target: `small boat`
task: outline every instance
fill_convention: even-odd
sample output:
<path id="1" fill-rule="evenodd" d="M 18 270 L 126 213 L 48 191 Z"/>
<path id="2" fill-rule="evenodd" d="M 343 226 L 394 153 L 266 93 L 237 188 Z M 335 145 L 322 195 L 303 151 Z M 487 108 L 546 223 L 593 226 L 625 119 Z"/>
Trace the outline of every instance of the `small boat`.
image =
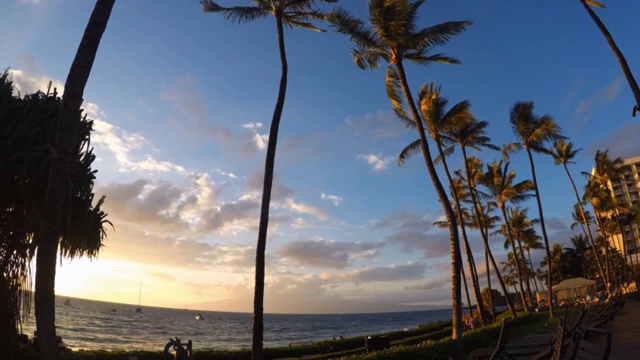
<path id="1" fill-rule="evenodd" d="M 64 302 L 65 307 L 66 306 L 70 306 L 71 304 L 70 300 L 68 299 L 67 298 Z"/>
<path id="2" fill-rule="evenodd" d="M 112 308 L 111 311 L 112 314 L 118 313 L 117 312 L 116 308 Z"/>
<path id="3" fill-rule="evenodd" d="M 194 316 L 195 320 L 204 320 L 204 316 L 203 318 L 201 314 L 198 314 Z"/>

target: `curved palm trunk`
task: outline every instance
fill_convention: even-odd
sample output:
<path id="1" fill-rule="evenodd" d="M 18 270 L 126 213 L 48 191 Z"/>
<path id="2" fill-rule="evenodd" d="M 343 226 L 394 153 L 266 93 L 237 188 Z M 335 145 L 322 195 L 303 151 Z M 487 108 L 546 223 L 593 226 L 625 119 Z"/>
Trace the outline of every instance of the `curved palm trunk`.
<path id="1" fill-rule="evenodd" d="M 394 63 L 397 69 L 403 93 L 412 114 L 420 140 L 422 152 L 428 172 L 436 191 L 437 195 L 445 213 L 450 234 L 450 249 L 452 260 L 451 278 L 452 280 L 452 338 L 453 342 L 452 346 L 452 350 L 454 357 L 463 356 L 464 353 L 462 345 L 462 322 L 460 274 L 460 269 L 462 261 L 460 250 L 459 238 L 456 218 L 445 190 L 437 174 L 430 152 L 420 115 L 417 109 L 407 81 L 406 75 L 401 59 L 396 58 Z"/>
<path id="2" fill-rule="evenodd" d="M 593 236 L 581 201 L 577 188 L 567 167 L 566 163 L 563 163 L 564 168 L 570 181 L 576 197 L 581 216 L 584 222 L 584 229 L 587 235 L 591 245 L 594 250 L 594 256 L 596 259 L 599 274 L 604 281 L 605 278 L 604 273 L 602 267 L 597 251 L 595 251 L 596 247 L 595 240 Z"/>
<path id="3" fill-rule="evenodd" d="M 264 312 L 265 264 L 265 255 L 271 194 L 273 181 L 277 140 L 279 127 L 284 105 L 287 85 L 288 67 L 285 48 L 283 23 L 281 15 L 276 15 L 276 21 L 279 53 L 281 62 L 281 76 L 276 104 L 272 118 L 266 155 L 262 200 L 256 254 L 256 261 L 253 320 L 252 360 L 263 360 Z"/>
<path id="4" fill-rule="evenodd" d="M 43 224 L 41 229 L 34 238 L 37 248 L 35 286 L 35 304 L 36 320 L 41 358 L 47 360 L 57 358 L 57 345 L 55 327 L 55 277 L 58 243 L 62 227 L 64 207 L 69 204 L 66 200 L 68 195 L 70 170 L 78 144 L 78 123 L 80 119 L 80 109 L 83 99 L 83 95 L 97 52 L 101 38 L 106 28 L 115 0 L 98 0 L 92 13 L 66 80 L 60 115 L 56 132 L 56 137 L 45 197 Z"/>
<path id="5" fill-rule="evenodd" d="M 520 289 L 520 293 L 522 304 L 525 309 L 527 308 L 527 304 L 526 297 L 524 291 L 523 284 L 523 269 L 521 268 L 521 264 L 518 258 L 518 252 L 516 248 L 511 229 L 508 223 L 508 218 L 506 210 L 503 204 L 500 208 L 502 212 L 505 224 L 507 231 L 508 240 L 511 245 L 519 280 L 518 284 Z"/>
<path id="6" fill-rule="evenodd" d="M 474 212 L 479 226 L 485 249 L 485 252 L 488 256 L 488 260 L 492 265 L 499 283 L 501 289 L 506 299 L 507 305 L 514 319 L 516 319 L 517 315 L 506 286 L 503 280 L 498 266 L 489 247 L 488 231 L 484 214 L 480 206 L 480 202 L 477 194 L 471 183 L 470 176 L 470 171 L 468 163 L 468 159 L 465 146 L 461 146 L 461 149 L 465 166 L 465 170 L 467 186 L 471 194 Z M 490 285 L 490 274 L 487 263 L 487 272 L 488 282 Z M 493 306 L 493 300 L 492 302 L 493 319 L 495 320 L 495 310 Z"/>
<path id="7" fill-rule="evenodd" d="M 539 215 L 540 224 L 544 241 L 546 254 L 549 261 L 551 258 L 550 248 L 547 234 L 543 212 L 536 175 L 535 168 L 530 148 L 527 146 L 525 147 L 529 161 L 532 174 L 532 179 L 533 183 Z M 547 271 L 548 288 L 552 289 L 553 285 L 552 280 L 552 276 L 551 271 Z M 549 316 L 554 318 L 554 311 L 553 306 L 549 306 Z M 549 289 L 549 302 L 553 305 L 553 292 Z"/>
<path id="8" fill-rule="evenodd" d="M 631 71 L 623 54 L 616 44 L 611 34 L 591 7 L 587 4 L 585 0 L 580 0 L 580 2 L 583 6 L 602 33 L 615 56 L 631 89 L 637 104 L 633 108 L 632 115 L 634 117 L 640 106 L 640 89 Z"/>
<path id="9" fill-rule="evenodd" d="M 485 326 L 487 323 L 487 318 L 484 309 L 482 305 L 482 301 L 475 264 L 466 232 L 466 228 L 463 217 L 463 214 L 459 198 L 453 186 L 454 183 L 450 173 L 442 147 L 439 141 L 436 141 L 439 154 L 442 161 L 443 168 L 451 189 L 452 196 L 456 205 L 456 209 L 460 223 L 460 228 L 463 241 L 464 249 L 470 276 L 471 277 L 473 292 L 477 310 L 480 315 L 481 326 Z"/>

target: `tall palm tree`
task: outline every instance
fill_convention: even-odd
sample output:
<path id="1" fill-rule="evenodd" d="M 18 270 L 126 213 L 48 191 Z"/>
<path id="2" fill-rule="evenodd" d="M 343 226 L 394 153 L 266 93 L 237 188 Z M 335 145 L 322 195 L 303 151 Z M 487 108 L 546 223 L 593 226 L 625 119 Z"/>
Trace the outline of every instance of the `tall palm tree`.
<path id="1" fill-rule="evenodd" d="M 620 177 L 620 169 L 624 161 L 620 158 L 611 159 L 608 150 L 604 151 L 597 150 L 594 159 L 595 165 L 591 174 L 583 173 L 589 177 L 589 180 L 585 186 L 585 191 L 583 195 L 583 200 L 591 202 L 594 212 L 597 225 L 606 243 L 608 243 L 607 239 L 611 236 L 615 230 L 611 227 L 607 226 L 607 221 L 608 214 L 614 211 L 616 207 L 615 199 L 609 186 L 612 181 L 617 181 Z M 610 290 L 611 280 L 612 282 L 609 255 L 609 245 L 603 247 L 605 259 L 606 282 L 607 290 Z"/>
<path id="2" fill-rule="evenodd" d="M 35 299 L 36 323 L 38 331 L 39 347 L 42 359 L 48 360 L 57 358 L 57 347 L 55 327 L 55 275 L 58 245 L 58 240 L 63 224 L 62 211 L 68 203 L 69 193 L 68 183 L 75 151 L 78 143 L 80 112 L 84 92 L 97 52 L 101 38 L 106 28 L 115 0 L 97 0 L 67 77 L 54 144 L 54 149 L 44 203 L 45 211 L 41 230 L 36 235 L 34 239 L 37 246 L 35 286 Z"/>
<path id="3" fill-rule="evenodd" d="M 252 354 L 253 360 L 261 360 L 263 356 L 264 311 L 263 306 L 264 299 L 265 255 L 271 195 L 274 173 L 276 150 L 278 133 L 286 95 L 288 76 L 288 65 L 285 46 L 284 33 L 284 27 L 299 27 L 321 32 L 325 31 L 314 26 L 311 22 L 315 20 L 321 20 L 325 19 L 325 14 L 314 6 L 319 2 L 334 3 L 338 0 L 253 0 L 254 6 L 243 6 L 223 7 L 210 0 L 201 0 L 204 12 L 221 13 L 226 18 L 235 23 L 246 23 L 272 15 L 275 19 L 281 68 L 281 74 L 277 98 L 272 117 L 266 154 L 262 199 L 257 243 L 254 300 Z"/>
<path id="4" fill-rule="evenodd" d="M 482 165 L 470 160 L 467 153 L 467 147 L 480 152 L 483 149 L 499 150 L 499 147 L 491 143 L 491 139 L 486 134 L 486 128 L 489 122 L 473 119 L 462 126 L 451 127 L 446 134 L 447 138 L 453 142 L 457 143 L 461 150 L 465 167 L 465 176 L 458 174 L 460 178 L 466 178 L 466 183 L 470 193 L 475 216 L 479 223 L 478 223 L 485 249 L 485 262 L 489 292 L 491 292 L 491 286 L 489 266 L 491 261 L 496 275 L 507 302 L 508 307 L 515 319 L 516 314 L 505 286 L 502 281 L 497 265 L 489 247 L 487 227 L 483 225 L 485 219 L 473 180 L 475 176 L 471 175 L 471 164 L 475 164 L 475 175 L 481 172 Z"/>
<path id="5" fill-rule="evenodd" d="M 435 141 L 438 154 L 438 158 L 443 166 L 444 172 L 450 187 L 457 218 L 461 233 L 469 272 L 471 278 L 474 297 L 482 326 L 487 323 L 487 318 L 484 310 L 474 261 L 467 235 L 465 222 L 460 220 L 464 219 L 460 196 L 464 193 L 464 188 L 453 179 L 447 163 L 448 150 L 454 148 L 446 148 L 450 140 L 446 137 L 446 133 L 457 127 L 464 127 L 475 120 L 475 116 L 471 113 L 469 101 L 461 101 L 447 110 L 448 100 L 440 95 L 441 87 L 432 83 L 423 85 L 418 95 L 422 119 L 429 136 Z M 403 149 L 398 157 L 398 162 L 401 166 L 406 159 L 421 152 L 420 139 L 417 139 Z M 395 97 L 399 97 L 397 89 Z"/>
<path id="6" fill-rule="evenodd" d="M 536 291 L 540 291 L 537 280 L 535 276 L 536 272 L 534 268 L 530 253 L 533 248 L 539 250 L 544 248 L 541 238 L 535 231 L 533 227 L 526 229 L 522 236 L 524 249 L 527 252 L 528 262 L 530 266 L 531 273 L 531 277 L 534 281 L 534 284 L 536 288 Z"/>
<path id="7" fill-rule="evenodd" d="M 491 216 L 490 213 L 495 207 L 490 204 L 483 206 L 478 186 L 483 175 L 482 168 L 482 161 L 474 157 L 466 157 L 466 144 L 462 148 L 463 156 L 465 159 L 465 169 L 466 177 L 459 171 L 455 172 L 460 179 L 465 179 L 470 196 L 473 204 L 474 216 L 474 221 L 470 222 L 480 231 L 483 240 L 485 251 L 487 279 L 489 290 L 491 290 L 491 285 L 489 263 L 493 268 L 500 287 L 505 297 L 507 305 L 514 319 L 517 317 L 513 303 L 508 295 L 508 291 L 502 279 L 500 271 L 489 245 L 489 230 L 492 229 L 499 220 L 497 216 Z M 476 131 L 477 140 L 476 145 L 483 143 L 488 144 L 489 139 L 484 136 L 484 127 L 483 125 L 477 133 Z M 470 144 L 476 141 L 473 140 L 474 135 L 469 134 L 468 140 L 463 140 L 459 139 L 458 142 L 463 141 Z M 495 320 L 495 310 L 492 308 L 493 314 Z M 486 197 L 484 193 L 482 197 Z"/>
<path id="8" fill-rule="evenodd" d="M 533 189 L 533 184 L 530 180 L 526 180 L 516 183 L 515 180 L 516 174 L 514 170 L 509 171 L 509 162 L 504 163 L 504 168 L 502 161 L 487 164 L 487 171 L 482 175 L 481 184 L 487 188 L 492 204 L 501 210 L 509 242 L 511 245 L 513 254 L 517 257 L 517 251 L 515 245 L 515 240 L 509 223 L 509 219 L 506 208 L 508 203 L 515 204 L 521 203 L 529 199 L 532 195 L 529 191 Z M 520 282 L 520 292 L 522 303 L 526 306 L 527 302 L 524 292 L 523 284 Z M 519 261 L 515 262 L 518 274 L 524 274 L 524 270 L 521 266 Z"/>
<path id="9" fill-rule="evenodd" d="M 516 147 L 520 146 L 524 148 L 528 158 L 530 166 L 534 192 L 538 209 L 541 230 L 547 256 L 550 256 L 550 250 L 541 200 L 535 169 L 532 152 L 546 153 L 545 144 L 549 141 L 554 141 L 563 138 L 560 134 L 560 128 L 551 116 L 548 115 L 538 116 L 533 113 L 533 102 L 516 102 L 511 109 L 510 114 L 510 121 L 514 134 L 518 138 L 519 142 Z M 551 279 L 551 273 L 549 272 L 548 276 L 549 288 L 553 286 Z M 554 317 L 554 309 L 550 305 L 549 310 L 550 317 Z M 549 292 L 549 299 L 552 303 L 553 299 L 552 292 Z"/>
<path id="10" fill-rule="evenodd" d="M 524 271 L 521 275 L 526 287 L 530 302 L 532 302 L 532 295 L 530 283 L 530 276 L 528 263 L 524 253 L 525 249 L 525 245 L 524 244 L 531 231 L 534 231 L 533 226 L 539 221 L 536 219 L 532 220 L 528 218 L 528 209 L 517 206 L 508 209 L 508 225 L 512 232 L 513 238 L 517 241 L 519 253 L 517 257 L 515 257 L 521 261 L 521 267 Z"/>
<path id="11" fill-rule="evenodd" d="M 564 275 L 562 269 L 564 264 L 563 253 L 563 249 L 561 245 L 555 242 L 552 246 L 550 253 L 552 255 L 549 257 L 545 256 L 541 262 L 541 266 L 547 267 L 547 273 L 551 272 L 556 274 L 557 276 L 556 280 L 559 282 L 564 280 Z M 551 288 L 548 283 L 547 285 L 550 290 Z M 552 261 L 548 261 L 549 258 Z"/>
<path id="12" fill-rule="evenodd" d="M 640 89 L 630 69 L 624 56 L 618 47 L 609 31 L 591 7 L 592 6 L 604 9 L 606 5 L 594 0 L 579 0 L 591 18 L 595 23 L 605 38 L 615 56 L 630 87 L 634 96 L 636 103 L 633 107 L 632 114 L 634 117 L 640 106 Z"/>
<path id="13" fill-rule="evenodd" d="M 436 46 L 446 44 L 452 37 L 463 32 L 470 23 L 469 21 L 457 21 L 447 22 L 423 29 L 417 29 L 418 11 L 424 0 L 411 1 L 407 0 L 370 0 L 368 6 L 370 27 L 343 9 L 337 9 L 331 14 L 329 19 L 338 31 L 348 36 L 356 47 L 352 52 L 354 60 L 361 69 L 377 68 L 381 60 L 388 63 L 386 81 L 389 98 L 398 117 L 405 120 L 405 125 L 416 129 L 420 138 L 421 149 L 428 172 L 449 223 L 450 245 L 452 260 L 452 313 L 453 325 L 452 334 L 454 355 L 462 355 L 462 324 L 460 274 L 461 258 L 456 220 L 456 216 L 435 168 L 420 115 L 409 87 L 404 66 L 404 60 L 423 65 L 435 62 L 454 64 L 459 63 L 456 59 L 440 54 L 428 54 Z M 398 85 L 402 91 L 404 101 L 409 108 L 411 117 L 406 113 L 402 99 L 395 90 Z"/>
<path id="14" fill-rule="evenodd" d="M 553 156 L 555 164 L 558 165 L 562 164 L 568 177 L 577 200 L 577 206 L 581 216 L 584 227 L 583 227 L 587 235 L 591 245 L 595 248 L 595 241 L 589 225 L 589 219 L 585 211 L 576 186 L 574 181 L 568 168 L 568 164 L 576 163 L 573 160 L 577 154 L 582 149 L 573 149 L 573 143 L 560 139 L 554 143 L 552 148 L 548 150 Z M 596 253 L 595 256 L 598 266 L 599 273 L 602 279 L 604 279 L 604 273 L 599 258 Z"/>

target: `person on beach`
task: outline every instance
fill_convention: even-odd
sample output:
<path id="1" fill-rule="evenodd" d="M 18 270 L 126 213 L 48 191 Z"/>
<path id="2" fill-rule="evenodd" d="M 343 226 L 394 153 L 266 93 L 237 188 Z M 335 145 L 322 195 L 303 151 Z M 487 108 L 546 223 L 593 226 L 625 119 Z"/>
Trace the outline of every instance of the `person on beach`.
<path id="1" fill-rule="evenodd" d="M 288 342 L 288 346 L 291 347 L 292 345 L 292 339 L 289 339 Z"/>

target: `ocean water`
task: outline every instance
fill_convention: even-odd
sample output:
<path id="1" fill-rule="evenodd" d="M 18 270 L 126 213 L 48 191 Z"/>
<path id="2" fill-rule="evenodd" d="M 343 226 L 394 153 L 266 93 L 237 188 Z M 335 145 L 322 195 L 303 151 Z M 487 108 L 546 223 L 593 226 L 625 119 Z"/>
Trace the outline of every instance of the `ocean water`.
<path id="1" fill-rule="evenodd" d="M 57 333 L 68 347 L 76 349 L 129 350 L 162 350 L 170 338 L 179 337 L 184 342 L 192 339 L 194 349 L 238 349 L 251 347 L 252 314 L 143 307 L 142 313 L 135 313 L 135 305 L 119 304 L 70 298 L 71 305 L 64 306 L 64 298 L 56 298 L 56 317 Z M 264 342 L 265 346 L 286 346 L 290 338 L 294 345 L 338 338 L 381 333 L 415 328 L 419 325 L 451 318 L 451 310 L 441 310 L 364 314 L 305 315 L 291 314 L 265 314 L 265 325 Z M 23 332 L 32 336 L 35 326 L 35 319 L 33 314 L 23 326 Z M 201 314 L 204 320 L 199 321 L 194 318 L 196 314 Z"/>

